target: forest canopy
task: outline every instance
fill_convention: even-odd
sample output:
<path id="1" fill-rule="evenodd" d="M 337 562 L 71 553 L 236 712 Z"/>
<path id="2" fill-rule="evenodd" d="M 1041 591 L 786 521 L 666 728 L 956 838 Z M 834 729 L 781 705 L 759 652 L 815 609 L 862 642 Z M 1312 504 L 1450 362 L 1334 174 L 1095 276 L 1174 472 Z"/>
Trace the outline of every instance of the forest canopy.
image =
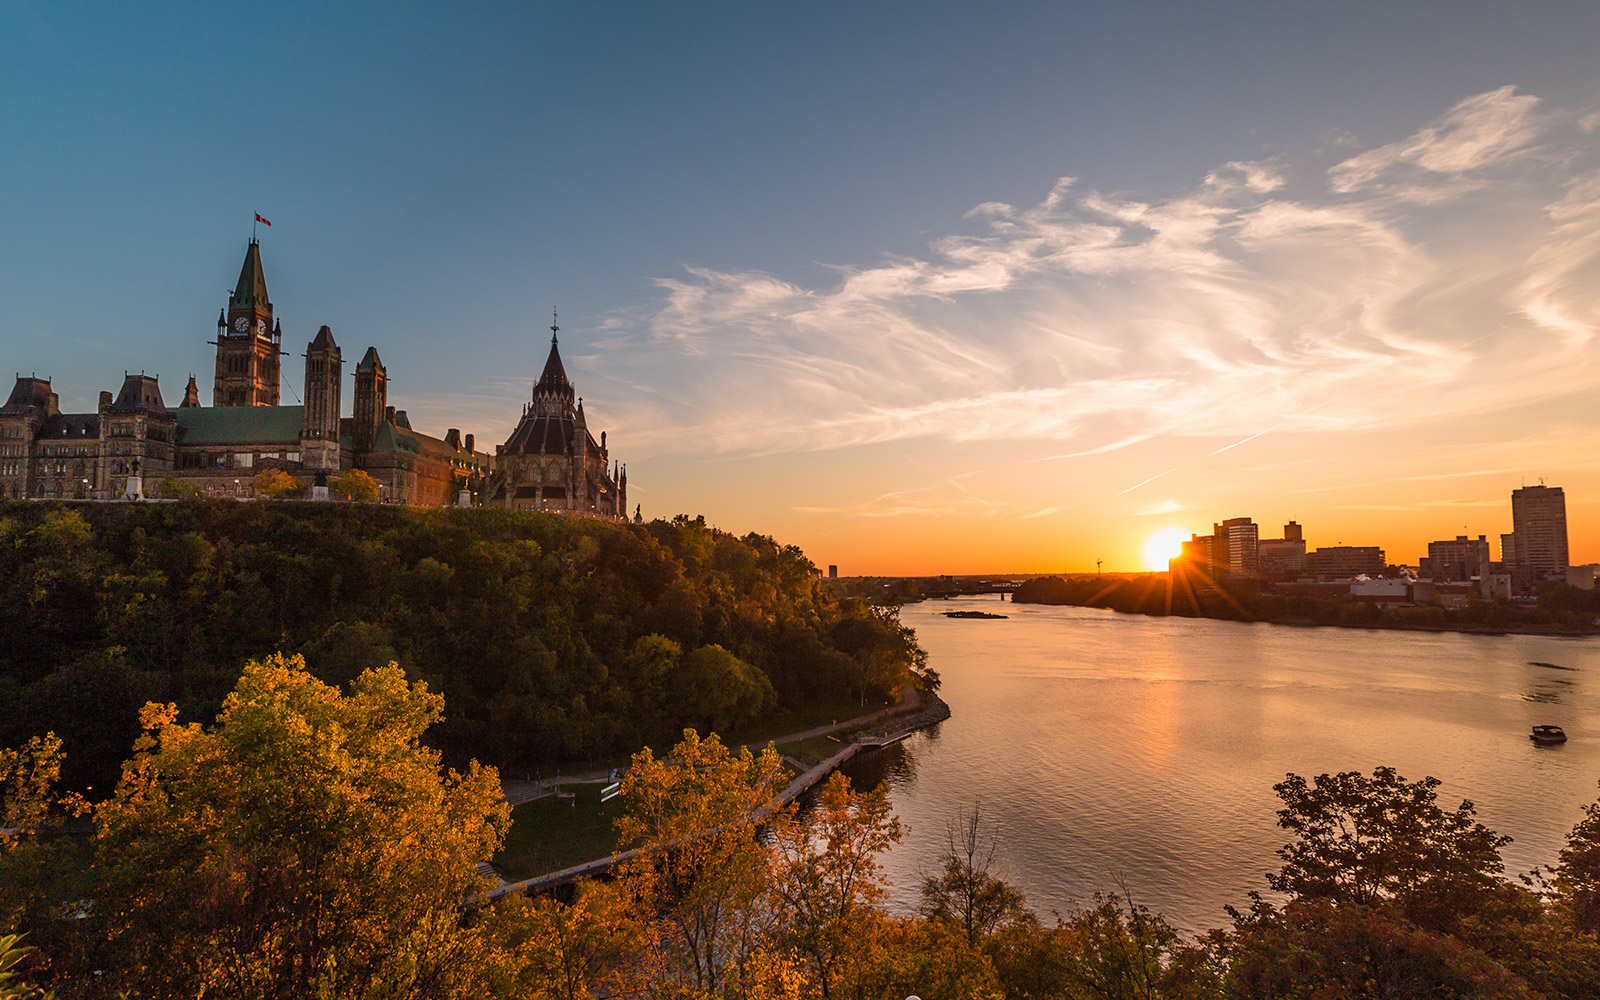
<path id="1" fill-rule="evenodd" d="M 830 705 L 884 703 L 925 670 L 923 654 L 891 611 L 827 594 L 802 551 L 757 534 L 737 537 L 685 516 L 640 525 L 495 510 L 414 510 L 367 505 L 187 500 L 160 504 L 0 504 L 0 703 L 29 706 L 0 720 L 0 746 L 16 746 L 52 730 L 63 740 L 65 785 L 109 789 L 139 729 L 139 708 L 147 702 L 174 703 L 187 718 L 215 717 L 245 663 L 280 652 L 302 655 L 316 678 L 338 686 L 391 661 L 447 698 L 450 710 L 427 736 L 453 764 L 474 758 L 511 768 L 630 752 L 645 743 L 663 744 L 688 725 L 728 730 L 778 712 Z"/>

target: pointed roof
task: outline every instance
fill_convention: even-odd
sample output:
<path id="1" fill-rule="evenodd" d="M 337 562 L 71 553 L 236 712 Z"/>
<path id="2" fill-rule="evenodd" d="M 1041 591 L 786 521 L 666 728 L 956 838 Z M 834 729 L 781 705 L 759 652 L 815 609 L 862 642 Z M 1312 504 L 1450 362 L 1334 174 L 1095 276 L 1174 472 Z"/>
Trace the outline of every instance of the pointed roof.
<path id="1" fill-rule="evenodd" d="M 229 303 L 229 309 L 253 308 L 270 309 L 271 304 L 268 298 L 260 256 L 258 243 L 253 237 L 249 244 L 235 291 Z"/>
<path id="2" fill-rule="evenodd" d="M 337 352 L 338 348 L 332 336 L 330 327 L 323 324 L 312 342 L 308 345 L 308 352 Z"/>
<path id="3" fill-rule="evenodd" d="M 188 382 L 182 402 L 180 404 L 180 408 L 195 407 L 199 406 L 199 397 L 198 388 L 195 377 L 191 374 L 189 377 Z"/>
<path id="4" fill-rule="evenodd" d="M 370 346 L 356 368 L 356 372 L 371 371 L 386 371 L 374 347 Z"/>
<path id="5" fill-rule="evenodd" d="M 571 383 L 565 371 L 559 353 L 557 338 L 553 334 L 550 352 L 540 378 L 536 384 L 536 390 L 542 388 L 571 391 Z"/>

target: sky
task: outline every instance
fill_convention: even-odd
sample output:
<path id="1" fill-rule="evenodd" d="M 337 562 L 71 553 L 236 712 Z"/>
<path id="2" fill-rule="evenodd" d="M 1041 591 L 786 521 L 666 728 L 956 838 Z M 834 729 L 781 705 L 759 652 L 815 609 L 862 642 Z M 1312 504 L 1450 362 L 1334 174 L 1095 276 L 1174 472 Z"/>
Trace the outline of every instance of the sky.
<path id="1" fill-rule="evenodd" d="M 1139 570 L 1149 537 L 1251 515 L 1271 538 L 1293 517 L 1311 545 L 1381 544 L 1392 562 L 1414 563 L 1437 538 L 1510 531 L 1510 491 L 1542 481 L 1565 488 L 1573 562 L 1600 561 L 1600 60 L 1600 6 L 1575 4 L 1121 4 L 945 3 L 85 4 L 15 0 L 0 7 L 0 367 L 51 377 L 65 409 L 86 410 L 128 370 L 155 373 L 172 404 L 193 372 L 208 400 L 215 318 L 235 280 L 256 211 L 269 290 L 290 346 L 328 324 L 349 360 L 376 345 L 390 372 L 390 398 L 420 430 L 504 441 L 543 364 L 555 308 L 567 369 L 647 516 L 700 515 L 724 529 L 772 535 L 846 575 Z"/>

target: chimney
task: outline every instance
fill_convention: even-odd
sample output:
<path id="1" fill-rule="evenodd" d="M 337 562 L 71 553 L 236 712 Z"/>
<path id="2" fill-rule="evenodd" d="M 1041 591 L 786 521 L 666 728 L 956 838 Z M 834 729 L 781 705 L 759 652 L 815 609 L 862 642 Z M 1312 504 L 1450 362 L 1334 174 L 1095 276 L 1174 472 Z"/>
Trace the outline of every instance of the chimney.
<path id="1" fill-rule="evenodd" d="M 474 452 L 475 450 L 474 443 L 475 445 L 474 434 L 468 433 L 464 439 L 464 447 L 469 452 Z"/>
<path id="2" fill-rule="evenodd" d="M 444 439 L 445 443 L 454 449 L 459 450 L 461 446 L 459 429 L 455 428 L 449 428 Z"/>
<path id="3" fill-rule="evenodd" d="M 104 412 L 110 409 L 113 403 L 113 394 L 108 391 L 101 391 L 99 394 L 99 411 Z"/>
<path id="4" fill-rule="evenodd" d="M 394 423 L 396 411 L 394 406 L 385 406 L 385 422 Z"/>

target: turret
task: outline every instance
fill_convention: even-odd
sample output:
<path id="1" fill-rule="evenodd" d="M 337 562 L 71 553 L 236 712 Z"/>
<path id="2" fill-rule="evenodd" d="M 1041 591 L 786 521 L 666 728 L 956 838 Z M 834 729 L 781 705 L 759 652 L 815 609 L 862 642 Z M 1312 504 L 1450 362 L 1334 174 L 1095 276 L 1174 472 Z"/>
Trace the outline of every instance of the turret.
<path id="1" fill-rule="evenodd" d="M 373 447 L 377 433 L 387 414 L 387 380 L 386 371 L 374 347 L 369 347 L 356 369 L 353 430 L 355 451 L 360 452 L 368 451 Z"/>
<path id="2" fill-rule="evenodd" d="M 328 326 L 323 325 L 307 348 L 306 354 L 303 419 L 300 438 L 302 462 L 307 470 L 334 471 L 339 468 L 339 435 L 341 406 L 342 356 Z"/>

